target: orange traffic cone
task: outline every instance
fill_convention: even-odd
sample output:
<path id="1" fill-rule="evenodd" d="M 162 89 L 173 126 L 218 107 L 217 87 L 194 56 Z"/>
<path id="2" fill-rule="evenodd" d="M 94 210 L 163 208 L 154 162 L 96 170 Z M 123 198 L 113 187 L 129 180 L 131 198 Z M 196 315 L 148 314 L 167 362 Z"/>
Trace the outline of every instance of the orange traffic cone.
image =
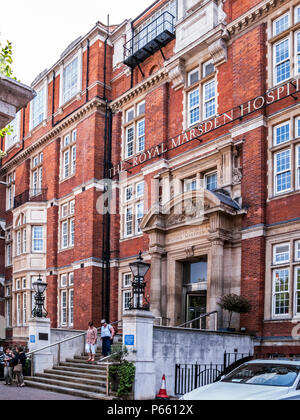
<path id="1" fill-rule="evenodd" d="M 163 400 L 169 399 L 169 396 L 167 395 L 166 388 L 166 378 L 164 374 L 162 378 L 162 383 L 161 388 L 159 392 L 159 393 L 156 398 L 159 399 L 165 399 Z"/>

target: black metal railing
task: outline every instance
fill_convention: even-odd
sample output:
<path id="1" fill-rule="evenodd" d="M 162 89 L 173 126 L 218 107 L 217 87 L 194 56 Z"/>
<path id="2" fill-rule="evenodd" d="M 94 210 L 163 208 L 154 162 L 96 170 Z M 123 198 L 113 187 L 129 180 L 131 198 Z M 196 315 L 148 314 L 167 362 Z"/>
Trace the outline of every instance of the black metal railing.
<path id="1" fill-rule="evenodd" d="M 175 17 L 170 13 L 166 11 L 153 21 L 134 35 L 132 39 L 127 42 L 124 46 L 124 63 L 131 67 L 135 67 L 142 62 L 148 57 L 175 38 Z"/>
<path id="2" fill-rule="evenodd" d="M 209 364 L 211 365 L 202 364 L 200 365 L 197 364 L 193 365 L 176 365 L 175 376 L 175 395 L 184 395 L 198 388 L 214 383 L 222 374 L 224 367 L 222 364 Z"/>
<path id="3" fill-rule="evenodd" d="M 26 203 L 31 202 L 46 202 L 47 200 L 47 189 L 35 188 L 34 189 L 30 189 L 25 191 L 21 194 L 15 197 L 14 202 L 14 207 L 15 209 L 21 206 Z"/>

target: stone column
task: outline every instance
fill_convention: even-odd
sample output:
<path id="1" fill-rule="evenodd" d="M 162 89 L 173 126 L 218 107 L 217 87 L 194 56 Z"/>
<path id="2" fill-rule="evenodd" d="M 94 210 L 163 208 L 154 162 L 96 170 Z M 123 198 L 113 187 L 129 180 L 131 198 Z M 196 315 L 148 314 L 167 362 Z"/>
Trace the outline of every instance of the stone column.
<path id="1" fill-rule="evenodd" d="M 29 321 L 29 352 L 32 352 L 36 350 L 41 349 L 50 345 L 51 343 L 51 323 L 50 319 L 40 318 L 34 318 Z M 33 370 L 33 374 L 43 373 L 45 369 L 49 369 L 53 368 L 54 362 L 54 357 L 51 353 L 50 349 L 46 349 L 39 352 L 35 354 L 32 360 L 34 369 Z"/>
<path id="2" fill-rule="evenodd" d="M 154 317 L 151 312 L 134 310 L 135 311 L 127 311 L 123 316 L 123 344 L 129 350 L 129 354 L 126 360 L 133 362 L 136 368 L 134 387 L 134 400 L 151 400 L 155 399 L 156 393 L 156 382 L 155 365 L 153 357 L 153 331 Z"/>
<path id="3" fill-rule="evenodd" d="M 218 303 L 223 295 L 224 285 L 224 239 L 214 235 L 212 235 L 209 239 L 211 242 L 211 275 L 210 282 L 208 286 L 208 312 L 219 311 L 218 324 L 218 328 L 222 327 L 222 311 L 218 305 Z M 214 329 L 214 320 L 212 316 L 209 325 L 210 329 Z"/>
<path id="4" fill-rule="evenodd" d="M 162 310 L 161 306 L 162 296 L 162 253 L 158 251 L 154 251 L 156 252 L 151 253 L 151 294 L 150 298 L 151 302 L 151 310 L 155 318 L 159 318 L 162 317 Z"/>

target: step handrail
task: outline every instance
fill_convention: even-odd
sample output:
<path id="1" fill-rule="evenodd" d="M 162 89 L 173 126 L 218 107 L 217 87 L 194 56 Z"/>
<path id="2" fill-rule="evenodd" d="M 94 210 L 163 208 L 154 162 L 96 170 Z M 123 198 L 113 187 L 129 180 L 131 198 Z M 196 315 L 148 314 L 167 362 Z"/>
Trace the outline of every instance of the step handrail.
<path id="1" fill-rule="evenodd" d="M 218 316 L 219 312 L 218 311 L 215 311 L 205 314 L 202 315 L 197 318 L 187 322 L 177 327 L 178 328 L 184 328 L 188 325 L 190 325 L 195 322 L 211 316 L 212 315 L 216 315 L 215 322 L 215 331 L 217 331 L 218 323 Z"/>
<path id="2" fill-rule="evenodd" d="M 26 354 L 27 357 L 29 357 L 41 351 L 43 351 L 61 344 L 77 339 L 81 337 L 86 336 L 87 332 L 85 332 L 78 335 L 71 337 L 65 339 L 52 344 L 39 349 L 33 351 Z M 110 324 L 111 326 L 116 325 L 122 322 L 122 319 L 121 321 L 117 321 L 115 322 Z M 98 330 L 96 331 L 101 331 L 101 327 L 100 327 L 96 329 Z"/>

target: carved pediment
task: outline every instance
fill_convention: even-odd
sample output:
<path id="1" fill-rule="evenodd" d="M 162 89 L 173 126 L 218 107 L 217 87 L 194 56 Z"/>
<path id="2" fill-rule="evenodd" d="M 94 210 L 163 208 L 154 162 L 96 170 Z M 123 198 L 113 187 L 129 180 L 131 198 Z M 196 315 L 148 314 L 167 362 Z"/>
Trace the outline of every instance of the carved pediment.
<path id="1" fill-rule="evenodd" d="M 144 218 L 141 224 L 141 229 L 146 232 L 155 229 L 166 231 L 176 227 L 187 225 L 200 225 L 207 220 L 207 215 L 215 211 L 213 210 L 227 212 L 234 215 L 236 211 L 228 207 L 228 204 L 221 201 L 216 194 L 204 189 L 200 190 L 186 193 L 178 196 L 170 200 L 170 202 L 163 206 L 159 205 L 152 207 L 148 214 Z"/>

